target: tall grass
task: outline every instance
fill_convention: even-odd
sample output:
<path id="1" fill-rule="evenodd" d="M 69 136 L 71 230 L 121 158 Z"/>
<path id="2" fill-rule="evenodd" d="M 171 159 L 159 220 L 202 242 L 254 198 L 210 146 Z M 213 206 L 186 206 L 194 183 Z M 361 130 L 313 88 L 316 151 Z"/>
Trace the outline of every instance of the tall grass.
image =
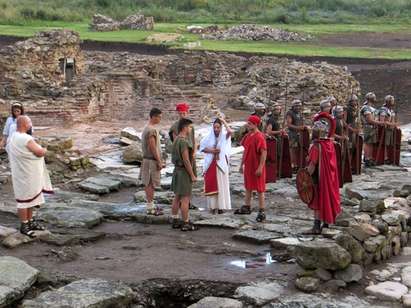
<path id="1" fill-rule="evenodd" d="M 90 20 L 91 16 L 96 13 L 106 14 L 116 19 L 121 19 L 131 14 L 138 12 L 153 16 L 160 22 L 198 22 L 207 23 L 216 22 L 220 23 L 229 22 L 286 23 L 334 23 L 385 22 L 398 23 L 398 21 L 407 23 L 411 22 L 411 0 L 405 0 L 223 0 L 87 0 L 0 0 L 0 23 L 7 24 L 24 24 L 34 20 L 53 21 L 69 21 L 74 22 Z"/>

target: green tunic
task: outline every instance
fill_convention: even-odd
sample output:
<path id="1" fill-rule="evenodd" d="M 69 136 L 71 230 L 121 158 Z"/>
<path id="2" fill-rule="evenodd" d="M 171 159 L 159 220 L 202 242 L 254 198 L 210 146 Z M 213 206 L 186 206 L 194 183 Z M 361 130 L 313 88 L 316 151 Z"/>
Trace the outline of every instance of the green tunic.
<path id="1" fill-rule="evenodd" d="M 194 148 L 195 140 L 195 130 L 193 125 L 188 138 L 187 141 L 189 145 L 192 149 Z M 169 133 L 170 137 L 171 137 L 173 133 L 177 136 L 178 134 L 178 126 L 179 120 L 172 125 L 169 131 Z M 194 156 L 193 157 L 192 165 L 193 167 L 193 171 L 195 175 L 197 175 L 196 160 L 195 162 Z M 192 151 L 191 153 L 194 155 L 194 153 L 196 153 Z"/>
<path id="2" fill-rule="evenodd" d="M 189 174 L 184 167 L 184 163 L 182 154 L 185 149 L 188 149 L 189 153 L 190 161 L 192 163 L 193 152 L 193 148 L 189 141 L 185 138 L 177 137 L 173 144 L 172 151 L 172 162 L 175 166 L 172 179 L 171 187 L 173 191 L 176 195 L 183 196 L 190 196 L 192 192 L 192 183 L 191 178 Z"/>

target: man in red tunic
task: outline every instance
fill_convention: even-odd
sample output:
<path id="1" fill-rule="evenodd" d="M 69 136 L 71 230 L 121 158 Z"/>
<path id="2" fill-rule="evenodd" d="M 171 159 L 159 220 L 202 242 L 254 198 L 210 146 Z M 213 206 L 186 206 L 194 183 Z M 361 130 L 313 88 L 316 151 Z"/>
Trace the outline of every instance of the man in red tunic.
<path id="1" fill-rule="evenodd" d="M 251 199 L 253 191 L 257 191 L 259 203 L 259 212 L 257 216 L 257 222 L 261 222 L 265 220 L 265 198 L 264 194 L 265 190 L 266 174 L 265 163 L 267 155 L 267 148 L 265 136 L 258 128 L 262 120 L 257 115 L 251 115 L 248 119 L 247 125 L 248 127 L 248 132 L 241 141 L 241 144 L 244 148 L 244 150 L 240 167 L 240 173 L 243 173 L 244 177 L 244 183 L 246 191 L 245 201 L 245 205 L 235 211 L 235 214 L 251 214 Z"/>
<path id="2" fill-rule="evenodd" d="M 334 134 L 335 126 L 329 118 L 324 118 L 320 117 L 314 124 L 312 130 L 312 137 L 313 141 L 309 151 L 308 162 L 308 172 L 312 175 L 315 186 L 314 198 L 309 207 L 314 210 L 315 219 L 313 228 L 310 233 L 317 234 L 321 234 L 322 228 L 327 228 L 329 224 L 334 224 L 337 216 L 341 211 L 340 205 L 339 184 L 338 169 L 337 165 L 335 148 L 333 142 L 330 138 Z"/>

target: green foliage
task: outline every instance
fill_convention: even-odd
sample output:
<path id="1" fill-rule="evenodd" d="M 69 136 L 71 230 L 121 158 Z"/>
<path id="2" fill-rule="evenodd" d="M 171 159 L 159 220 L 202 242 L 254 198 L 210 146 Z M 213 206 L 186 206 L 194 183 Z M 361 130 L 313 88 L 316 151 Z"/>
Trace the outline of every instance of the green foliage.
<path id="1" fill-rule="evenodd" d="M 106 14 L 116 19 L 121 19 L 129 15 L 139 12 L 154 16 L 157 22 L 217 22 L 221 23 L 242 22 L 270 23 L 274 22 L 287 23 L 331 23 L 342 22 L 346 23 L 365 22 L 394 22 L 399 21 L 409 23 L 411 15 L 411 0 L 405 0 L 223 0 L 87 0 L 0 0 L 0 23 L 22 24 L 30 20 L 88 21 L 94 13 Z"/>

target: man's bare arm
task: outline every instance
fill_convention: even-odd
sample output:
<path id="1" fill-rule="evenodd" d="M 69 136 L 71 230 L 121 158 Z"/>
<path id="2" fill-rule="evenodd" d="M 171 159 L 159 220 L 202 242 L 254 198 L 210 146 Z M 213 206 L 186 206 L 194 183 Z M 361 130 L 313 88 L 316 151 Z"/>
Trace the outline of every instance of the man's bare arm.
<path id="1" fill-rule="evenodd" d="M 189 157 L 189 153 L 188 149 L 184 149 L 186 150 L 183 150 L 182 155 L 184 166 L 186 170 L 190 176 L 192 180 L 196 179 L 196 178 L 193 171 L 191 163 Z"/>
<path id="2" fill-rule="evenodd" d="M 31 151 L 35 156 L 40 157 L 44 157 L 47 151 L 45 148 L 43 148 L 39 145 L 33 140 L 30 140 L 27 144 L 26 146 L 30 152 Z"/>

